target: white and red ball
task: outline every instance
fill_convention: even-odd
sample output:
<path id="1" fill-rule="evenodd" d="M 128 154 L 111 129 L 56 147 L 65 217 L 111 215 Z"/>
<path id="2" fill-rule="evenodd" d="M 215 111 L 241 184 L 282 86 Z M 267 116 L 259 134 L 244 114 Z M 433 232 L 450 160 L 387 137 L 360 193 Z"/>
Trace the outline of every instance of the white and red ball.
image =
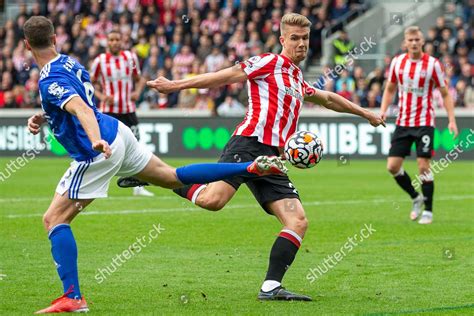
<path id="1" fill-rule="evenodd" d="M 321 159 L 323 155 L 323 148 L 321 140 L 317 135 L 311 132 L 307 131 L 298 131 L 289 137 L 285 144 L 284 150 L 284 154 L 287 160 L 294 166 L 302 169 L 311 168 L 315 166 Z"/>

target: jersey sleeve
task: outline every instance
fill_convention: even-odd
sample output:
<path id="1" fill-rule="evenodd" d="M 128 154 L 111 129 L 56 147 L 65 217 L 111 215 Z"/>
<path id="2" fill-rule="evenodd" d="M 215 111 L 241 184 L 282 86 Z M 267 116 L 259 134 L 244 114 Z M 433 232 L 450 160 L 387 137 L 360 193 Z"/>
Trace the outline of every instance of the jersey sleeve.
<path id="1" fill-rule="evenodd" d="M 266 75 L 270 73 L 274 70 L 274 60 L 276 59 L 276 55 L 272 54 L 261 54 L 263 55 L 254 56 L 243 62 L 240 65 L 242 69 L 247 75 L 248 79 L 255 79 Z"/>
<path id="2" fill-rule="evenodd" d="M 100 59 L 100 54 L 99 56 L 95 58 L 91 66 L 90 72 L 91 80 L 92 81 L 97 81 L 99 78 L 101 74 Z"/>
<path id="3" fill-rule="evenodd" d="M 313 86 L 308 83 L 307 81 L 303 81 L 304 96 L 307 97 L 312 96 L 316 93 L 317 89 Z"/>
<path id="4" fill-rule="evenodd" d="M 389 70 L 388 77 L 389 82 L 393 83 L 397 83 L 397 79 L 395 70 L 395 66 L 396 64 L 397 58 L 393 58 L 391 62 Z"/>
<path id="5" fill-rule="evenodd" d="M 43 79 L 40 83 L 40 91 L 42 102 L 58 107 L 64 110 L 65 104 L 75 96 L 80 96 L 76 90 L 67 80 L 58 78 L 47 78 Z"/>
<path id="6" fill-rule="evenodd" d="M 445 79 L 444 70 L 439 60 L 436 60 L 434 64 L 433 75 L 432 77 L 435 83 L 438 88 L 445 87 L 446 85 Z"/>

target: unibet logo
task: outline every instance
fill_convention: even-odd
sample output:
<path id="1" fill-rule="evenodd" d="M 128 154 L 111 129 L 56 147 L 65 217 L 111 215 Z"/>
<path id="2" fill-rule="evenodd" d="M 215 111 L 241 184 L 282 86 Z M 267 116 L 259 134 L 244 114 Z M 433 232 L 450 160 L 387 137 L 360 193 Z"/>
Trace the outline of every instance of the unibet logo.
<path id="1" fill-rule="evenodd" d="M 201 149 L 205 150 L 209 150 L 213 148 L 220 150 L 223 149 L 230 138 L 231 134 L 227 128 L 221 127 L 214 130 L 208 127 L 205 127 L 198 130 L 198 129 L 192 127 L 188 127 L 183 130 L 182 138 L 184 147 L 189 150 Z"/>

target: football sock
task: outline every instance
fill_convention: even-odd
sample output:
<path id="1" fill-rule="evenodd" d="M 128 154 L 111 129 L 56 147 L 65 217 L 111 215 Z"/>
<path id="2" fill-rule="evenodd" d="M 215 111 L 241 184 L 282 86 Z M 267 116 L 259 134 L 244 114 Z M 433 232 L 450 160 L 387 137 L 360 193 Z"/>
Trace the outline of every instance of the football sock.
<path id="1" fill-rule="evenodd" d="M 208 186 L 205 184 L 193 184 L 191 185 L 187 185 L 183 187 L 175 189 L 173 191 L 180 196 L 189 200 L 193 203 L 196 203 L 197 198 L 200 192 Z"/>
<path id="2" fill-rule="evenodd" d="M 208 183 L 240 175 L 254 175 L 247 171 L 247 167 L 254 162 L 245 162 L 243 163 L 211 163 L 193 164 L 177 168 L 176 173 L 179 181 L 184 184 L 203 183 Z"/>
<path id="3" fill-rule="evenodd" d="M 269 280 L 265 280 L 263 284 L 261 288 L 261 289 L 263 292 L 267 292 L 271 291 L 280 286 L 281 286 L 281 283 L 277 281 Z"/>
<path id="4" fill-rule="evenodd" d="M 77 258 L 78 256 L 76 243 L 71 229 L 69 224 L 60 224 L 53 227 L 49 232 L 48 236 L 51 242 L 52 247 L 51 250 L 58 274 L 63 284 L 64 293 L 70 292 L 66 295 L 70 298 L 79 299 L 81 298 L 78 279 Z"/>
<path id="5" fill-rule="evenodd" d="M 398 173 L 394 175 L 394 178 L 401 188 L 405 191 L 410 195 L 412 199 L 416 198 L 418 195 L 418 191 L 417 193 L 411 182 L 411 178 L 409 176 L 404 170 L 405 169 L 401 168 Z"/>
<path id="6" fill-rule="evenodd" d="M 262 286 L 262 291 L 268 292 L 279 286 L 286 271 L 292 263 L 301 244 L 302 239 L 298 234 L 291 230 L 287 229 L 283 229 L 275 241 L 270 252 L 269 267 L 265 279 L 264 286 Z M 266 281 L 277 281 L 275 282 L 268 282 Z"/>
<path id="7" fill-rule="evenodd" d="M 433 211 L 433 206 L 432 206 L 434 190 L 434 179 L 433 174 L 430 172 L 421 177 L 422 179 L 422 184 L 421 186 L 422 190 L 425 200 L 425 210 L 428 211 Z"/>

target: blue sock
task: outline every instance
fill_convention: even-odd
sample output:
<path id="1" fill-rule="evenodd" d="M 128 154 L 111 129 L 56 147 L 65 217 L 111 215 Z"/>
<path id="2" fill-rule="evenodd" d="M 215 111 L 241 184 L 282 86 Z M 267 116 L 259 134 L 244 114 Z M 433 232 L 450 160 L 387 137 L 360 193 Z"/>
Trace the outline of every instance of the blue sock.
<path id="1" fill-rule="evenodd" d="M 51 250 L 53 258 L 55 262 L 58 274 L 63 284 L 64 293 L 70 292 L 66 295 L 70 298 L 80 299 L 81 297 L 78 278 L 77 259 L 78 256 L 76 243 L 71 229 L 69 224 L 59 224 L 51 229 L 48 236 L 51 242 L 52 247 Z"/>
<path id="2" fill-rule="evenodd" d="M 201 184 L 213 182 L 241 175 L 252 175 L 247 171 L 247 167 L 254 162 L 246 162 L 242 163 L 211 163 L 193 164 L 177 168 L 176 171 L 179 181 L 185 184 L 190 184 L 201 183 Z"/>

